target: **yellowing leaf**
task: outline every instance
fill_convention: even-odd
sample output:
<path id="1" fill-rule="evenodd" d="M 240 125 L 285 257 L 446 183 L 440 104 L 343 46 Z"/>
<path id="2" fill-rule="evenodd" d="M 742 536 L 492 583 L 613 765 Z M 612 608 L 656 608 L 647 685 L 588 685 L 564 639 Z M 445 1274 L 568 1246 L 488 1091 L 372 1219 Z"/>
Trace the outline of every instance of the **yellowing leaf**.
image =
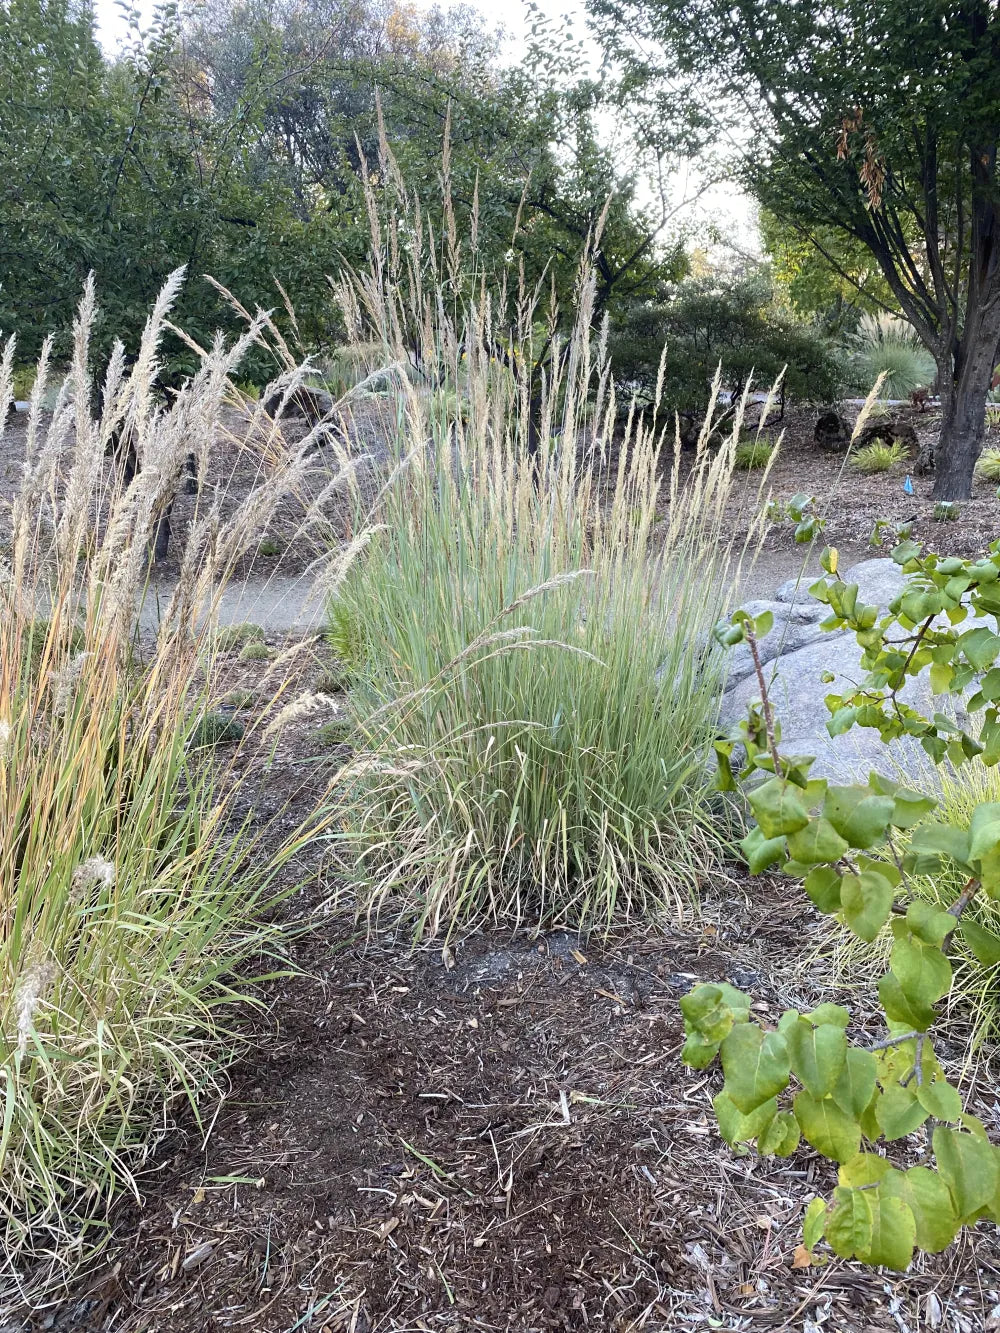
<path id="1" fill-rule="evenodd" d="M 805 1089 L 797 1095 L 793 1104 L 794 1113 L 803 1135 L 812 1146 L 825 1156 L 839 1162 L 846 1162 L 857 1154 L 860 1146 L 861 1130 L 857 1120 L 847 1114 L 831 1098 L 815 1098 Z"/>

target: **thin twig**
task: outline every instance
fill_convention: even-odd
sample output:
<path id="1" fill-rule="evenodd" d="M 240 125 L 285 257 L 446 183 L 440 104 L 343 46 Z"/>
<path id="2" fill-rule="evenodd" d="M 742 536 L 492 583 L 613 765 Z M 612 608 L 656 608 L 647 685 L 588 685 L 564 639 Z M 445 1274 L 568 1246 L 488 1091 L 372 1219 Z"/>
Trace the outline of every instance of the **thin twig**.
<path id="1" fill-rule="evenodd" d="M 915 1030 L 904 1034 L 887 1038 L 870 1046 L 862 1048 L 869 1052 L 875 1052 L 889 1048 L 894 1046 L 903 1044 L 910 1040 L 923 1038 L 926 1035 Z"/>
<path id="2" fill-rule="evenodd" d="M 764 721 L 769 750 L 773 761 L 775 776 L 782 776 L 783 768 L 776 744 L 773 715 L 753 624 L 749 620 L 744 622 L 744 634 L 750 650 L 761 694 Z"/>

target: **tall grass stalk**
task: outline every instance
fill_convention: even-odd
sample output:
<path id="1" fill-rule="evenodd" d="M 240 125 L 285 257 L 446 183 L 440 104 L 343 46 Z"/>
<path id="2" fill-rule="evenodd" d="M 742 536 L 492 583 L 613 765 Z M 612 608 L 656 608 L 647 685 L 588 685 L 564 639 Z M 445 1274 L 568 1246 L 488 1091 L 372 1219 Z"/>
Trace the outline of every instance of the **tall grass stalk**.
<path id="1" fill-rule="evenodd" d="M 348 329 L 363 346 L 379 335 L 388 361 L 410 367 L 400 386 L 396 461 L 372 516 L 378 530 L 352 565 L 330 606 L 333 645 L 352 662 L 358 755 L 346 774 L 349 813 L 342 846 L 368 912 L 389 911 L 427 933 L 484 920 L 610 924 L 632 912 L 656 916 L 693 896 L 713 870 L 726 835 L 724 815 L 709 795 L 706 758 L 717 720 L 723 671 L 709 632 L 722 611 L 735 556 L 720 534 L 743 412 L 720 451 L 709 450 L 710 420 L 692 460 L 683 459 L 671 420 L 631 410 L 622 430 L 601 332 L 594 335 L 594 283 L 589 262 L 580 267 L 572 326 L 564 335 L 536 292 L 494 284 L 466 259 L 446 192 L 442 242 L 420 224 L 384 147 L 379 176 L 397 189 L 369 195 L 375 258 L 371 272 L 346 278 L 338 290 Z"/>
<path id="2" fill-rule="evenodd" d="M 231 378 L 252 340 L 265 336 L 267 321 L 255 320 L 238 343 L 205 351 L 200 369 L 168 406 L 159 405 L 153 390 L 160 344 L 181 275 L 175 274 L 159 296 L 130 374 L 119 346 L 112 357 L 95 421 L 88 350 L 95 309 L 93 287 L 87 288 L 75 327 L 73 358 L 50 413 L 42 409 L 51 368 L 46 344 L 32 390 L 23 481 L 5 523 L 9 556 L 0 567 L 0 1072 L 3 1082 L 0 1140 L 0 1308 L 64 1275 L 100 1244 L 113 1200 L 130 1192 L 178 1096 L 197 1109 L 238 1047 L 230 1006 L 242 995 L 241 973 L 267 968 L 280 934 L 261 914 L 288 880 L 286 865 L 311 833 L 306 827 L 282 835 L 249 827 L 238 814 L 244 762 L 194 748 L 192 738 L 217 689 L 212 627 L 219 597 L 235 561 L 256 538 L 261 517 L 301 476 L 307 445 L 289 453 L 261 418 L 261 486 L 224 521 L 211 495 L 199 506 L 180 557 L 180 576 L 155 638 L 139 633 L 137 613 L 148 577 L 151 537 L 191 450 L 203 471 L 211 444 L 228 429 L 230 403 L 241 403 Z M 140 463 L 129 486 L 106 452 L 118 428 L 132 431 Z M 0 354 L 0 435 L 13 385 L 14 338 Z M 290 682 L 278 669 L 273 679 L 274 707 L 285 706 Z M 266 706 L 243 744 L 252 748 L 272 713 Z"/>

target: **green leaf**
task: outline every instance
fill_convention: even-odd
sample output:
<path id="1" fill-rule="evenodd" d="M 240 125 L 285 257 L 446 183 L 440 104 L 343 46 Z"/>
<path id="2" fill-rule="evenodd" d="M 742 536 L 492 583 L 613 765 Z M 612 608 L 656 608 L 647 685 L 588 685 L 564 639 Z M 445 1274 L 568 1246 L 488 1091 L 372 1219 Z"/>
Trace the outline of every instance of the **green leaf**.
<path id="1" fill-rule="evenodd" d="M 951 965 L 939 946 L 927 944 L 908 931 L 906 922 L 898 921 L 894 925 L 902 928 L 896 935 L 890 956 L 890 967 L 908 1000 L 915 1006 L 931 1007 L 950 989 L 952 977 Z"/>
<path id="2" fill-rule="evenodd" d="M 847 1161 L 858 1153 L 861 1139 L 861 1131 L 857 1121 L 846 1113 L 831 1098 L 815 1098 L 807 1090 L 803 1090 L 794 1098 L 793 1109 L 803 1135 L 814 1148 L 826 1157 L 839 1162 Z"/>
<path id="3" fill-rule="evenodd" d="M 806 1207 L 803 1223 L 803 1244 L 807 1250 L 813 1250 L 822 1238 L 824 1233 L 827 1210 L 826 1201 L 820 1197 L 814 1197 Z"/>
<path id="4" fill-rule="evenodd" d="M 863 940 L 870 942 L 874 940 L 890 915 L 893 899 L 893 887 L 884 876 L 876 872 L 866 871 L 859 875 L 847 874 L 842 877 L 841 888 L 841 902 L 844 918 L 849 927 Z"/>
<path id="5" fill-rule="evenodd" d="M 848 851 L 848 843 L 824 817 L 814 817 L 806 827 L 788 837 L 788 848 L 790 856 L 795 860 L 809 864 L 836 862 Z"/>
<path id="6" fill-rule="evenodd" d="M 708 1067 L 718 1054 L 720 1043 L 706 1039 L 695 1032 L 689 1032 L 681 1051 L 681 1059 L 683 1064 L 694 1069 L 703 1069 Z"/>
<path id="7" fill-rule="evenodd" d="M 879 980 L 878 987 L 879 998 L 885 1013 L 890 1022 L 902 1024 L 923 1033 L 933 1024 L 936 1014 L 932 1008 L 913 1004 L 905 994 L 897 978 L 891 973 L 887 973 Z"/>
<path id="8" fill-rule="evenodd" d="M 733 1008 L 720 985 L 705 983 L 696 987 L 680 998 L 680 1007 L 687 1026 L 709 1041 L 720 1043 L 731 1029 L 735 1020 Z M 744 1021 L 749 1009 L 748 1003 L 742 1015 Z"/>
<path id="9" fill-rule="evenodd" d="M 955 927 L 955 918 L 949 913 L 920 900 L 915 900 L 908 905 L 906 916 L 906 924 L 913 934 L 928 944 L 940 947 L 945 937 Z"/>
<path id="10" fill-rule="evenodd" d="M 809 815 L 801 799 L 801 789 L 782 779 L 774 778 L 752 791 L 747 798 L 765 838 L 772 839 L 795 832 L 805 827 L 809 821 Z"/>
<path id="11" fill-rule="evenodd" d="M 1000 637 L 984 627 L 980 627 L 968 631 L 960 635 L 957 641 L 957 647 L 962 651 L 969 662 L 977 671 L 981 672 L 992 666 L 1000 649 Z"/>
<path id="12" fill-rule="evenodd" d="M 757 1145 L 758 1152 L 762 1155 L 775 1155 L 781 1157 L 791 1156 L 798 1146 L 800 1139 L 799 1127 L 793 1115 L 786 1111 L 781 1111 L 775 1115 L 766 1129 L 758 1138 Z"/>
<path id="13" fill-rule="evenodd" d="M 902 1138 L 918 1129 L 927 1118 L 928 1111 L 920 1104 L 913 1088 L 909 1085 L 905 1087 L 898 1083 L 894 1083 L 884 1090 L 876 1105 L 875 1113 L 878 1124 L 887 1140 L 892 1141 Z"/>
<path id="14" fill-rule="evenodd" d="M 872 1192 L 838 1185 L 834 1191 L 826 1222 L 826 1238 L 832 1249 L 842 1258 L 851 1258 L 867 1252 L 872 1242 L 874 1225 Z"/>
<path id="15" fill-rule="evenodd" d="M 815 1025 L 829 1024 L 844 1030 L 848 1026 L 850 1019 L 849 1011 L 845 1007 L 829 1002 L 824 1002 L 804 1016 Z"/>
<path id="16" fill-rule="evenodd" d="M 842 1165 L 838 1171 L 838 1183 L 844 1186 L 859 1187 L 878 1183 L 891 1173 L 893 1169 L 889 1161 L 878 1154 L 863 1152 Z"/>
<path id="17" fill-rule="evenodd" d="M 831 914 L 841 909 L 841 875 L 830 867 L 820 866 L 810 871 L 803 882 L 804 890 L 820 912 Z"/>
<path id="18" fill-rule="evenodd" d="M 907 539 L 898 544 L 891 552 L 891 557 L 894 562 L 902 566 L 919 557 L 922 548 L 919 543 L 911 539 Z"/>
<path id="19" fill-rule="evenodd" d="M 871 1101 L 875 1090 L 877 1063 L 872 1052 L 853 1047 L 847 1050 L 844 1066 L 832 1091 L 833 1098 L 845 1113 L 859 1120 Z"/>
<path id="20" fill-rule="evenodd" d="M 740 1112 L 726 1092 L 722 1091 L 713 1098 L 713 1105 L 722 1137 L 731 1146 L 754 1139 L 767 1130 L 777 1113 L 777 1099 L 773 1098 L 763 1103 L 747 1116 Z"/>
<path id="21" fill-rule="evenodd" d="M 969 859 L 976 861 L 996 851 L 1000 843 L 1000 803 L 988 802 L 977 806 L 972 816 L 969 831 L 970 838 Z"/>
<path id="22" fill-rule="evenodd" d="M 950 665 L 943 663 L 934 663 L 931 667 L 929 673 L 929 681 L 931 690 L 934 695 L 939 695 L 948 693 L 955 670 Z"/>
<path id="23" fill-rule="evenodd" d="M 760 827 L 754 827 L 746 837 L 742 839 L 739 845 L 751 874 L 759 874 L 784 856 L 786 844 L 785 837 L 766 838 Z"/>
<path id="24" fill-rule="evenodd" d="M 883 840 L 894 812 L 894 798 L 874 793 L 868 786 L 840 786 L 828 788 L 822 813 L 835 829 L 853 848 L 866 849 Z"/>
<path id="25" fill-rule="evenodd" d="M 987 1140 L 976 1135 L 939 1126 L 934 1131 L 932 1143 L 939 1172 L 949 1191 L 958 1221 L 963 1224 L 977 1215 L 990 1204 L 996 1194 L 1000 1175 L 996 1150 Z"/>
<path id="26" fill-rule="evenodd" d="M 950 825 L 931 822 L 922 825 L 915 830 L 911 836 L 910 845 L 913 851 L 923 853 L 942 854 L 961 864 L 969 863 L 971 844 L 969 834 Z"/>
<path id="27" fill-rule="evenodd" d="M 881 1189 L 874 1191 L 873 1210 L 873 1225 L 870 1245 L 864 1250 L 857 1252 L 857 1257 L 872 1265 L 880 1265 L 901 1271 L 908 1267 L 912 1259 L 916 1236 L 916 1225 L 914 1216 L 908 1204 L 898 1197 L 883 1195 Z"/>
<path id="28" fill-rule="evenodd" d="M 891 822 L 893 826 L 904 830 L 912 827 L 918 823 L 937 806 L 937 801 L 919 793 L 900 788 L 893 795 L 894 805 Z"/>
<path id="29" fill-rule="evenodd" d="M 977 960 L 985 967 L 992 967 L 1000 963 L 1000 936 L 971 920 L 963 918 L 960 923 L 959 928 L 962 937 Z"/>
<path id="30" fill-rule="evenodd" d="M 755 634 L 758 640 L 763 639 L 770 632 L 773 627 L 774 621 L 774 615 L 772 611 L 768 610 L 757 617 L 753 622 Z"/>
<path id="31" fill-rule="evenodd" d="M 857 718 L 858 708 L 850 706 L 844 706 L 837 709 L 826 723 L 827 730 L 830 736 L 834 737 L 844 734 L 852 728 Z"/>
<path id="32" fill-rule="evenodd" d="M 958 1222 L 948 1187 L 937 1173 L 925 1167 L 915 1166 L 906 1171 L 894 1171 L 881 1187 L 879 1192 L 885 1197 L 898 1197 L 910 1207 L 915 1221 L 916 1244 L 921 1250 L 937 1254 L 952 1244 L 958 1229 Z"/>
<path id="33" fill-rule="evenodd" d="M 963 1109 L 961 1095 L 944 1077 L 930 1081 L 925 1080 L 914 1089 L 921 1104 L 937 1120 L 957 1122 L 961 1117 Z"/>
<path id="34" fill-rule="evenodd" d="M 815 1027 L 804 1017 L 785 1034 L 791 1061 L 791 1070 L 807 1090 L 815 1097 L 823 1097 L 833 1089 L 844 1068 L 847 1051 L 846 1037 L 840 1028 L 829 1025 Z"/>
<path id="35" fill-rule="evenodd" d="M 732 742 L 716 741 L 714 745 L 717 767 L 715 789 L 719 791 L 737 791 L 738 787 L 733 774 L 731 759 L 733 750 Z"/>
<path id="36" fill-rule="evenodd" d="M 789 1076 L 789 1059 L 786 1043 L 781 1034 L 774 1032 L 765 1033 L 755 1024 L 744 1022 L 735 1025 L 722 1044 L 721 1051 L 726 1090 L 738 1109 L 745 1115 L 786 1088 Z"/>

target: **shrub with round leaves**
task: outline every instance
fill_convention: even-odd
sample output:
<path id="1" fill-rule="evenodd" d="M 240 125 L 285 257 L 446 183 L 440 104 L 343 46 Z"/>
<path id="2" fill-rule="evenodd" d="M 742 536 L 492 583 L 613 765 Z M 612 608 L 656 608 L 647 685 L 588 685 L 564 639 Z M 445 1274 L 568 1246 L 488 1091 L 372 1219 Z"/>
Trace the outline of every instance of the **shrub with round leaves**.
<path id="1" fill-rule="evenodd" d="M 1000 1223 L 1000 1153 L 977 1118 L 969 1114 L 934 1053 L 939 1007 L 953 982 L 950 952 L 956 939 L 982 961 L 1000 959 L 1000 937 L 964 916 L 977 894 L 1000 900 L 1000 803 L 982 802 L 963 823 L 941 821 L 935 798 L 872 771 L 867 783 L 837 785 L 811 775 L 813 757 L 785 754 L 756 643 L 770 628 L 769 612 L 757 618 L 739 612 L 716 633 L 723 644 L 747 643 L 757 671 L 760 697 L 730 735 L 716 743 L 720 788 L 736 788 L 732 757 L 739 749 L 752 825 L 741 846 L 752 874 L 772 868 L 800 881 L 818 911 L 835 915 L 864 942 L 890 930 L 889 968 L 877 986 L 887 1034 L 873 1043 L 854 1040 L 848 1010 L 826 1003 L 806 1014 L 788 1010 L 771 1029 L 751 1015 L 750 998 L 726 984 L 699 986 L 681 1000 L 686 1032 L 684 1062 L 701 1070 L 720 1057 L 725 1085 L 713 1102 L 722 1136 L 731 1144 L 753 1141 L 761 1155 L 789 1156 L 803 1141 L 838 1166 L 838 1182 L 830 1198 L 815 1197 L 805 1212 L 803 1241 L 810 1252 L 824 1240 L 837 1255 L 904 1270 L 917 1250 L 936 1252 L 948 1247 L 961 1228 L 984 1217 Z M 1000 764 L 1000 540 L 981 559 L 942 558 L 907 538 L 892 553 L 908 577 L 886 615 L 861 601 L 858 586 L 839 579 L 836 550 L 823 552 L 824 575 L 809 592 L 829 609 L 825 630 L 853 630 L 862 649 L 864 677 L 855 688 L 826 697 L 831 737 L 857 726 L 874 729 L 886 744 L 905 736 L 919 743 L 936 764 Z M 965 712 L 982 721 L 964 726 L 942 710 L 927 718 L 899 695 L 909 679 L 927 672 L 933 695 L 962 697 Z M 910 880 L 947 869 L 959 872 L 963 886 L 946 911 L 909 892 Z M 908 1165 L 899 1143 L 915 1133 L 925 1138 L 921 1165 Z"/>

